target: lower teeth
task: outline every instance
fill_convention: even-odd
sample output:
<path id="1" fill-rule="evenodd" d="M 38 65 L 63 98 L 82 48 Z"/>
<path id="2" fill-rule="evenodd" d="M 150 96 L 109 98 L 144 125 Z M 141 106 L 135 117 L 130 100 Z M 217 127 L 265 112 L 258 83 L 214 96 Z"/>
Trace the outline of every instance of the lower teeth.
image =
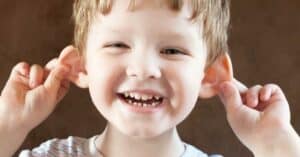
<path id="1" fill-rule="evenodd" d="M 126 102 L 133 106 L 140 107 L 155 107 L 159 105 L 160 103 L 159 102 L 150 104 L 141 103 L 133 102 L 130 100 L 129 100 Z"/>
<path id="2" fill-rule="evenodd" d="M 163 99 L 161 99 L 157 101 L 153 101 L 149 103 L 142 103 L 131 100 L 133 99 L 128 99 L 123 96 L 124 95 L 119 95 L 120 99 L 122 99 L 127 103 L 130 105 L 137 107 L 151 108 L 159 106 L 163 101 Z"/>

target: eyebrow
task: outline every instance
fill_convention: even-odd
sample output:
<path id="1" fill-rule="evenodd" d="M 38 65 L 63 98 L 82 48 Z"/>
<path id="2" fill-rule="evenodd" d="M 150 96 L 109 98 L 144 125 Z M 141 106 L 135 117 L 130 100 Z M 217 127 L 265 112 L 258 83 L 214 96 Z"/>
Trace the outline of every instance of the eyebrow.
<path id="1" fill-rule="evenodd" d="M 166 39 L 167 37 L 168 41 L 172 41 L 172 42 L 176 41 L 176 43 L 184 43 L 188 45 L 192 44 L 190 42 L 190 40 L 191 36 L 189 36 L 185 33 L 182 33 L 178 31 L 174 31 L 168 30 L 170 31 L 166 31 L 161 33 L 158 32 L 157 34 L 163 38 Z M 108 27 L 107 30 L 107 32 L 113 33 L 119 35 L 125 35 L 126 29 L 122 30 L 116 28 Z M 163 39 L 162 41 L 164 41 Z"/>
<path id="2" fill-rule="evenodd" d="M 118 34 L 122 34 L 125 33 L 117 29 L 113 29 L 109 28 L 109 32 L 112 32 Z"/>
<path id="3" fill-rule="evenodd" d="M 109 27 L 104 28 L 107 30 L 104 32 L 108 32 L 118 34 L 124 34 L 124 31 L 128 30 L 126 29 L 120 30 L 120 29 Z"/>
<path id="4" fill-rule="evenodd" d="M 177 31 L 170 31 L 166 32 L 160 33 L 161 35 L 166 36 L 177 38 L 188 38 L 185 33 L 181 33 Z M 126 29 L 122 30 L 121 32 L 121 30 L 110 27 L 107 27 L 108 31 L 119 34 L 123 34 Z"/>
<path id="5" fill-rule="evenodd" d="M 191 38 L 195 38 L 193 37 L 195 36 L 187 34 L 178 32 L 176 31 L 167 31 L 169 32 L 165 32 L 161 34 L 162 37 L 168 39 L 168 41 L 173 42 L 171 43 L 179 44 L 179 45 L 183 44 L 188 47 L 194 47 L 192 46 L 193 44 Z"/>
<path id="6" fill-rule="evenodd" d="M 167 37 L 171 39 L 177 39 L 175 40 L 182 39 L 184 41 L 188 41 L 189 37 L 187 35 L 176 32 L 166 32 L 168 33 L 164 33 L 160 34 L 164 37 Z"/>

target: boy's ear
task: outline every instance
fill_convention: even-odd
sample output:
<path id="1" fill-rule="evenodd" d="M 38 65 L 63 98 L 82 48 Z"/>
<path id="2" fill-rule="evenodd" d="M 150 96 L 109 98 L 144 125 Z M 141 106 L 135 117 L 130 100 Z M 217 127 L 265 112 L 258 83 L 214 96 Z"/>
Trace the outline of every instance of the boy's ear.
<path id="1" fill-rule="evenodd" d="M 216 61 L 213 62 L 210 66 L 206 68 L 205 73 L 205 75 L 201 83 L 201 87 L 199 93 L 199 97 L 204 99 L 213 97 L 214 96 L 218 94 L 219 88 L 220 83 L 221 83 L 224 81 L 228 81 L 233 79 L 233 73 L 231 60 L 228 54 L 226 53 L 223 55 L 218 57 Z"/>
<path id="2" fill-rule="evenodd" d="M 75 48 L 72 46 L 68 46 L 62 51 L 58 59 L 58 62 L 62 64 L 67 65 L 70 67 L 71 67 L 71 71 L 68 77 L 68 79 L 76 85 L 81 88 L 88 88 L 88 79 L 87 73 L 85 69 L 84 60 L 82 56 L 80 54 L 77 48 Z"/>

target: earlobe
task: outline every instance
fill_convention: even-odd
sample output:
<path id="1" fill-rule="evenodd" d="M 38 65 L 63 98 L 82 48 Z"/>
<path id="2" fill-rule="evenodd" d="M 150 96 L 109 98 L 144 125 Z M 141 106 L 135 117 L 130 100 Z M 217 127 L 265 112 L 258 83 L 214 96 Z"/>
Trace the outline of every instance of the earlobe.
<path id="1" fill-rule="evenodd" d="M 62 51 L 58 59 L 58 61 L 60 64 L 69 65 L 67 66 L 71 67 L 71 71 L 68 77 L 68 79 L 80 88 L 88 88 L 88 76 L 86 71 L 84 65 L 83 59 L 81 55 L 79 55 L 78 49 L 77 49 L 72 46 L 68 46 Z"/>
<path id="2" fill-rule="evenodd" d="M 219 88 L 220 83 L 221 83 L 224 81 L 228 81 L 233 79 L 233 73 L 231 60 L 228 54 L 226 53 L 223 55 L 218 57 L 217 60 L 208 67 L 207 67 L 205 71 L 205 75 L 201 83 L 201 87 L 199 93 L 199 97 L 204 99 L 213 97 L 213 96 L 217 95 Z"/>

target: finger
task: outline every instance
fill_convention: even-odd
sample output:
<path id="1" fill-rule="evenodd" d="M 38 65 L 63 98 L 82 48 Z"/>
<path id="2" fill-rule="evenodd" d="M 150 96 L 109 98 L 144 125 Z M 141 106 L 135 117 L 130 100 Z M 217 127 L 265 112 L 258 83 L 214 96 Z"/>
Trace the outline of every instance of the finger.
<path id="1" fill-rule="evenodd" d="M 29 74 L 29 82 L 30 88 L 34 88 L 38 86 L 43 83 L 43 77 L 44 69 L 39 65 L 35 64 L 31 66 Z"/>
<path id="2" fill-rule="evenodd" d="M 56 68 L 51 71 L 44 84 L 45 87 L 49 92 L 54 93 L 56 94 L 58 91 L 61 85 L 61 83 L 67 76 L 70 70 L 70 68 L 68 66 L 59 64 Z"/>
<path id="3" fill-rule="evenodd" d="M 10 76 L 15 77 L 13 76 L 19 75 L 28 76 L 29 72 L 29 64 L 25 62 L 21 62 L 17 64 L 13 67 L 13 68 Z"/>
<path id="4" fill-rule="evenodd" d="M 284 98 L 284 95 L 279 86 L 275 84 L 269 84 L 265 85 L 262 89 L 261 94 L 260 92 L 260 97 L 261 101 L 268 101 L 271 97 L 273 95 L 278 94 L 279 96 L 283 96 Z"/>
<path id="5" fill-rule="evenodd" d="M 65 61 L 71 57 L 67 57 L 68 55 L 73 54 L 75 53 L 71 53 L 69 52 L 76 51 L 77 53 L 77 49 L 75 48 L 71 45 L 69 46 L 68 46 L 62 50 L 62 51 L 58 59 L 58 62 L 62 64 L 65 63 L 67 63 L 67 61 Z M 78 58 L 74 57 L 72 58 L 76 59 Z"/>
<path id="6" fill-rule="evenodd" d="M 269 84 L 267 85 L 266 85 L 261 89 L 260 94 L 259 96 L 261 101 L 268 101 L 266 100 L 270 99 L 272 92 L 273 88 L 272 90 L 273 87 Z"/>
<path id="7" fill-rule="evenodd" d="M 56 67 L 58 63 L 58 59 L 57 58 L 53 58 L 55 59 L 50 60 L 45 66 L 44 76 L 43 77 L 45 81 L 46 79 L 49 75 L 50 71 L 51 71 Z"/>
<path id="8" fill-rule="evenodd" d="M 259 95 L 261 94 L 259 94 L 262 88 L 262 86 L 261 85 L 257 85 L 252 87 L 246 92 L 245 98 L 246 96 L 246 105 L 252 108 L 255 108 L 259 103 Z"/>
<path id="9" fill-rule="evenodd" d="M 28 81 L 30 65 L 28 63 L 24 62 L 19 62 L 21 63 L 16 64 L 13 68 L 10 75 L 8 80 L 11 81 L 16 81 L 20 82 L 24 84 L 28 84 Z"/>
<path id="10" fill-rule="evenodd" d="M 257 107 L 255 109 L 259 110 L 260 111 L 265 111 L 269 108 L 273 110 L 274 110 L 274 108 L 281 110 L 282 110 L 282 107 L 286 109 L 289 110 L 288 103 L 285 96 L 283 92 L 279 86 L 275 84 L 267 84 L 261 89 L 260 94 L 260 101 L 261 101 Z M 282 106 L 285 106 L 281 104 L 288 104 L 284 107 Z M 281 103 L 276 103 L 276 102 L 280 102 Z M 278 112 L 280 112 L 279 110 Z M 288 112 L 290 111 L 286 111 Z"/>
<path id="11" fill-rule="evenodd" d="M 240 94 L 236 86 L 231 82 L 227 82 L 229 81 L 222 83 L 220 87 L 221 89 L 219 95 L 221 99 L 221 100 L 225 106 L 226 111 L 229 113 L 233 112 L 235 110 L 240 106 L 243 104 L 242 101 Z"/>
<path id="12" fill-rule="evenodd" d="M 234 78 L 233 81 L 234 84 L 237 88 L 240 93 L 245 93 L 248 89 L 248 87 L 246 85 Z"/>
<path id="13" fill-rule="evenodd" d="M 64 96 L 65 96 L 69 89 L 70 85 L 70 81 L 66 80 L 64 80 L 61 82 L 61 86 L 58 91 L 57 98 L 57 103 L 61 101 Z"/>
<path id="14" fill-rule="evenodd" d="M 267 96 L 264 96 L 270 98 L 267 100 L 282 99 L 286 99 L 284 94 L 282 90 L 278 85 L 274 84 L 267 84 L 266 87 L 268 89 L 265 94 Z"/>
<path id="15" fill-rule="evenodd" d="M 271 94 L 270 98 L 267 102 L 267 104 L 265 108 L 265 112 L 271 113 L 274 117 L 279 115 L 277 114 L 279 113 L 284 113 L 287 115 L 285 116 L 284 116 L 287 121 L 290 121 L 290 109 L 289 104 L 285 96 L 285 95 L 282 90 L 278 85 L 274 84 L 271 84 L 269 85 L 271 89 Z"/>
<path id="16" fill-rule="evenodd" d="M 57 96 L 57 102 L 61 101 L 61 100 L 66 94 L 68 90 L 70 85 L 70 81 L 66 78 L 65 79 L 61 81 L 61 86 L 59 88 Z M 57 66 L 58 62 L 58 58 L 55 58 L 53 59 L 46 64 L 46 69 L 48 69 L 47 72 L 48 70 L 50 74 L 51 69 L 52 70 Z"/>
<path id="17" fill-rule="evenodd" d="M 49 70 L 50 71 L 55 68 L 58 63 L 58 59 L 56 58 L 55 58 L 51 60 L 45 65 L 45 69 Z"/>
<path id="18" fill-rule="evenodd" d="M 76 72 L 78 68 L 82 65 L 78 64 L 73 64 L 80 62 L 81 58 L 79 55 L 79 54 L 78 50 L 71 45 L 63 49 L 59 57 L 58 58 L 58 64 L 62 64 L 70 67 L 70 74 L 69 74 L 67 79 L 70 81 L 74 81 L 77 77 Z"/>
<path id="19" fill-rule="evenodd" d="M 246 121 L 248 121 L 252 119 L 257 119 L 255 118 L 259 117 L 259 112 L 258 112 L 255 110 L 248 107 L 242 103 L 242 99 L 241 98 L 240 93 L 235 84 L 231 81 L 232 82 L 226 82 L 221 85 L 221 91 L 223 92 L 219 93 L 219 94 L 224 105 L 226 110 L 227 119 L 232 128 L 236 128 L 241 122 L 242 121 L 244 123 L 250 123 Z"/>

